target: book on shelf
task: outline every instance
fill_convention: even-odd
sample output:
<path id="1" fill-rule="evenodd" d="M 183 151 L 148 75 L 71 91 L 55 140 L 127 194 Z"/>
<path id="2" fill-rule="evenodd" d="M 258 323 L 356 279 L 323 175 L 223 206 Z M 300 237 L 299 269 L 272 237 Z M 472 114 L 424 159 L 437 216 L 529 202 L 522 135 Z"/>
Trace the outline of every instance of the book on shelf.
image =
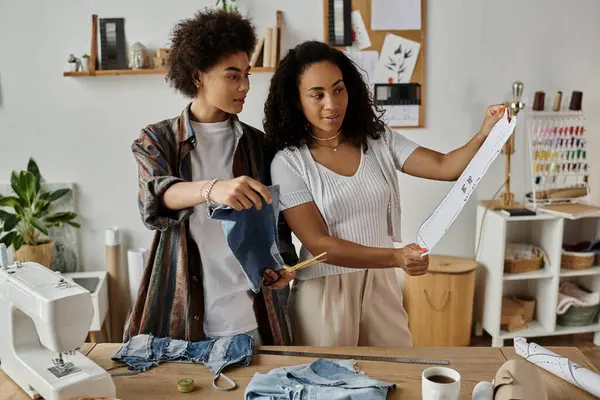
<path id="1" fill-rule="evenodd" d="M 561 216 L 565 218 L 572 219 L 576 219 L 588 217 L 600 217 L 600 207 L 593 205 L 586 204 L 580 203 L 566 203 L 562 204 L 554 204 L 546 205 L 540 208 L 539 211 L 553 214 Z"/>

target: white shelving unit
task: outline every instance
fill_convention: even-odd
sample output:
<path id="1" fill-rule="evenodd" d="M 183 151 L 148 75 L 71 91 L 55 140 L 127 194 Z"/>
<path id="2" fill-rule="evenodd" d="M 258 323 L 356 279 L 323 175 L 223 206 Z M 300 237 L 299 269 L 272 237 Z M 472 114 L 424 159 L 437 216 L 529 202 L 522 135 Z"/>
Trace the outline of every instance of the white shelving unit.
<path id="1" fill-rule="evenodd" d="M 492 337 L 492 347 L 503 347 L 504 340 L 519 337 L 533 338 L 533 337 L 595 332 L 594 339 L 595 345 L 600 346 L 600 322 L 596 320 L 592 325 L 580 327 L 564 327 L 556 324 L 556 309 L 559 285 L 562 280 L 572 281 L 592 291 L 600 291 L 600 262 L 597 256 L 594 267 L 583 270 L 565 270 L 560 268 L 562 243 L 576 243 L 583 240 L 593 240 L 600 237 L 600 218 L 596 217 L 573 220 L 565 219 L 559 216 L 540 212 L 534 216 L 510 217 L 499 211 L 488 210 L 480 203 L 477 212 L 476 259 L 481 266 L 476 291 L 476 300 L 481 310 L 475 315 L 476 325 L 476 334 L 481 335 L 485 329 Z M 548 254 L 549 264 L 538 270 L 519 274 L 504 274 L 504 259 L 505 245 L 512 242 L 533 244 L 540 247 Z M 500 324 L 502 297 L 513 294 L 532 296 L 536 298 L 534 321 L 530 322 L 526 329 L 511 332 L 501 331 Z"/>

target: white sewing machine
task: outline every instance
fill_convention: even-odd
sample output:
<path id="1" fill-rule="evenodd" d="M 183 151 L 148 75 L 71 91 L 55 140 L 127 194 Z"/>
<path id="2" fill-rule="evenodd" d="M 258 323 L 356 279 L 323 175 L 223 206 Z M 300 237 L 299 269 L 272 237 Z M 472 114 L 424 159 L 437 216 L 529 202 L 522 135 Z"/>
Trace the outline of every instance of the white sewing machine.
<path id="1" fill-rule="evenodd" d="M 47 400 L 77 399 L 84 397 L 116 397 L 116 389 L 111 377 L 107 372 L 77 350 L 86 339 L 94 313 L 90 292 L 59 274 L 37 263 L 27 262 L 7 266 L 5 249 L 0 246 L 0 278 L 0 368 L 26 392 L 33 398 L 42 397 Z"/>

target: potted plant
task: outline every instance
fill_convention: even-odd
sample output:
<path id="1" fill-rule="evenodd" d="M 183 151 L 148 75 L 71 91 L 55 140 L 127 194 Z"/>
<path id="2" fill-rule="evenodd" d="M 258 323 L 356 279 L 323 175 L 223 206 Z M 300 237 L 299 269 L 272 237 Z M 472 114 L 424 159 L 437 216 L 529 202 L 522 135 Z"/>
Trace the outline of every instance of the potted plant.
<path id="1" fill-rule="evenodd" d="M 33 158 L 30 157 L 26 171 L 12 172 L 10 181 L 14 196 L 0 196 L 0 243 L 4 243 L 8 247 L 12 246 L 14 250 L 13 257 L 15 261 L 32 261 L 51 268 L 55 241 L 49 237 L 49 229 L 67 224 L 80 229 L 80 224 L 75 221 L 77 214 L 69 211 L 52 212 L 52 205 L 72 190 L 67 188 L 53 191 L 47 191 L 42 184 L 42 178 L 37 165 Z"/>
<path id="2" fill-rule="evenodd" d="M 83 54 L 82 57 L 81 61 L 82 63 L 82 70 L 85 72 L 89 72 L 89 64 L 90 56 L 87 54 Z"/>
<path id="3" fill-rule="evenodd" d="M 235 0 L 217 0 L 216 4 L 217 8 L 220 5 L 223 10 L 230 12 L 238 12 L 239 10 Z"/>

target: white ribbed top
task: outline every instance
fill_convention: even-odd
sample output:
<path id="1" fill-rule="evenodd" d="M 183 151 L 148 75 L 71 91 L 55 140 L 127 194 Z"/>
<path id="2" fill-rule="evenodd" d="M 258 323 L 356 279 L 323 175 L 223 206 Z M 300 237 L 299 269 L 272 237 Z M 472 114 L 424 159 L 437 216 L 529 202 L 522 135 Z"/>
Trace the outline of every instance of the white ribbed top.
<path id="1" fill-rule="evenodd" d="M 388 232 L 387 211 L 392 190 L 386 181 L 380 165 L 371 147 L 366 153 L 362 153 L 360 164 L 355 174 L 350 177 L 340 175 L 317 163 L 318 171 L 323 187 L 323 202 L 322 207 L 327 216 L 330 235 L 366 246 L 377 247 L 393 247 L 393 242 Z M 271 170 L 273 183 L 279 185 L 281 193 L 280 202 L 282 210 L 312 201 L 313 197 L 305 181 L 287 152 L 279 152 L 274 159 Z M 303 280 L 323 276 L 341 274 L 360 271 L 360 269 L 342 267 L 325 263 L 321 263 L 296 272 L 296 278 Z M 300 253 L 301 260 L 313 257 L 303 246 Z"/>

